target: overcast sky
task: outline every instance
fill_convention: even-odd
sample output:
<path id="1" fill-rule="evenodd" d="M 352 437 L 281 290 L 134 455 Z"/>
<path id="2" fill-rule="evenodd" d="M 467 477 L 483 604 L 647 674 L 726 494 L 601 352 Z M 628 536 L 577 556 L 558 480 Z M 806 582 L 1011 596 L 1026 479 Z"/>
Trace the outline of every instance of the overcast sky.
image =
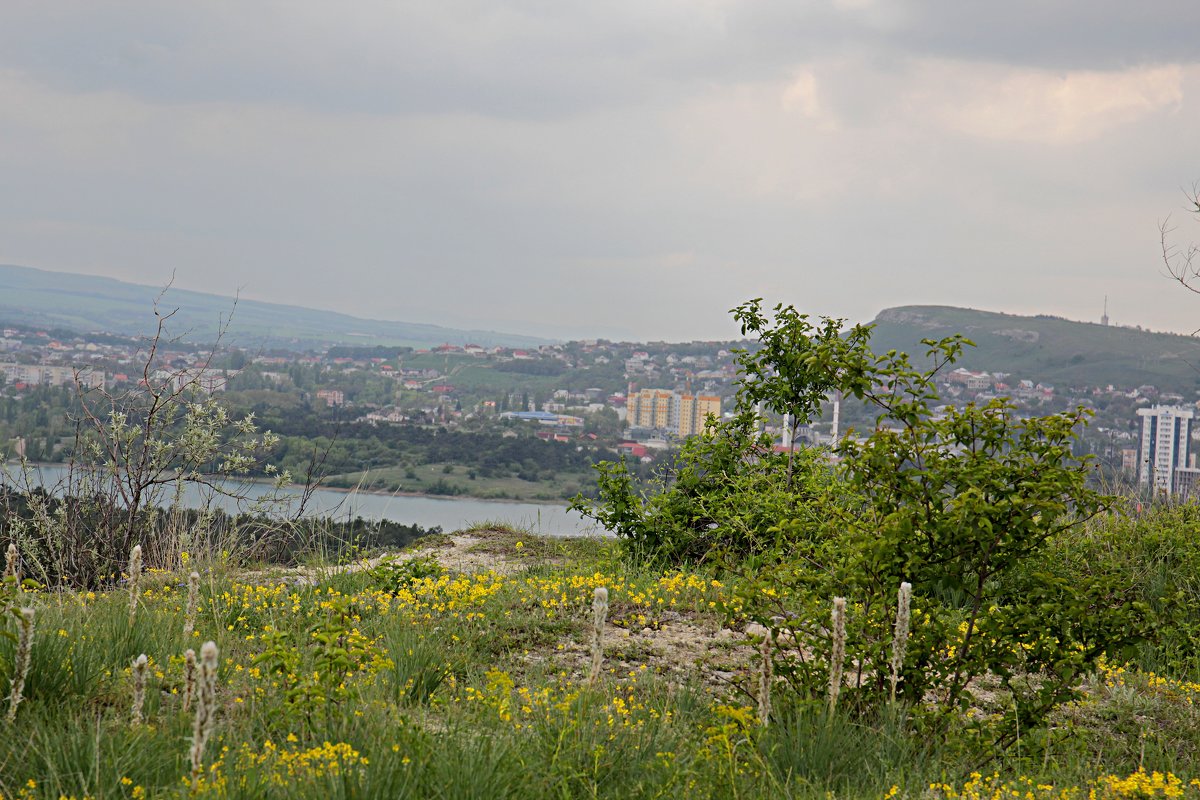
<path id="1" fill-rule="evenodd" d="M 1162 278 L 1158 224 L 1173 213 L 1179 242 L 1200 241 L 1200 225 L 1186 216 L 1183 191 L 1200 178 L 1200 3 L 1195 0 L 912 0 L 605 0 L 527 0 L 138 2 L 4 0 L 0 13 L 0 262 L 163 284 L 174 269 L 180 287 L 345 311 L 357 315 L 567 337 L 726 338 L 736 334 L 727 309 L 753 296 L 789 302 L 806 311 L 868 321 L 883 307 L 924 302 L 1098 320 L 1106 294 L 1113 322 L 1190 332 L 1200 326 L 1200 299 Z"/>

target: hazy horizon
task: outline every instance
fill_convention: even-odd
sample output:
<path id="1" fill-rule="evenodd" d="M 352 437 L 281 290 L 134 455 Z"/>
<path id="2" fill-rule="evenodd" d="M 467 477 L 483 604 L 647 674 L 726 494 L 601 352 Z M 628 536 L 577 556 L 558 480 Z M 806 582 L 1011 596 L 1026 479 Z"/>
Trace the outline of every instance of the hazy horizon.
<path id="1" fill-rule="evenodd" d="M 384 3 L 259 2 L 168 7 L 142 0 L 46 4 L 20 0 L 0 7 L 0 159 L 7 190 L 0 198 L 0 262 L 161 286 L 173 274 L 178 288 L 337 311 L 362 317 L 568 338 L 686 341 L 735 337 L 728 309 L 751 296 L 792 303 L 804 311 L 866 321 L 887 306 L 936 304 L 1097 322 L 1107 294 L 1112 322 L 1188 334 L 1200 326 L 1200 299 L 1162 277 L 1158 224 L 1173 214 L 1179 245 L 1200 239 L 1181 192 L 1199 178 L 1192 133 L 1200 124 L 1200 5 L 1180 0 L 1141 3 L 1026 0 L 988 7 L 942 0 L 620 2 L 612 4 L 514 2 Z"/>
<path id="2" fill-rule="evenodd" d="M 1046 312 L 1031 312 L 1027 314 L 1019 314 L 996 309 L 926 303 L 912 303 L 901 306 L 892 306 L 878 309 L 865 319 L 847 319 L 848 324 L 874 322 L 881 313 L 890 309 L 910 307 L 927 307 L 956 309 L 1016 316 L 1021 317 L 1048 316 L 1078 323 L 1102 324 L 1098 319 L 1076 319 Z M 122 281 L 104 276 L 84 276 L 116 280 L 122 284 L 150 289 L 163 289 L 163 304 L 165 308 L 187 307 L 187 303 L 178 301 L 176 291 L 192 292 L 201 291 L 178 286 L 173 283 L 159 286 Z M 642 337 L 618 337 L 587 333 L 577 336 L 543 336 L 548 341 L 562 341 L 598 339 L 614 341 L 637 342 L 663 341 L 685 343 L 699 340 L 666 339 L 658 340 Z M 1119 322 L 1113 321 L 1112 326 L 1136 329 L 1148 333 L 1188 336 L 1196 336 L 1195 332 L 1189 331 L 1183 332 L 1152 328 L 1137 321 Z M 357 317 L 364 322 L 405 323 L 426 324 L 445 327 L 464 334 L 471 330 L 444 325 L 436 320 L 400 319 Z M 312 305 L 279 304 L 269 300 L 253 301 L 309 311 L 342 313 L 335 310 Z M 474 331 L 485 333 L 538 336 L 527 331 L 485 329 L 475 326 Z M 732 341 L 744 339 L 735 328 L 727 337 L 709 337 L 703 341 Z M 0 264 L 0 283 L 4 268 L 35 269 L 22 265 Z M 223 300 L 235 301 L 234 297 L 217 293 L 201 292 Z M 82 276 L 82 273 L 56 273 L 51 270 L 38 270 L 39 272 L 69 276 Z M 236 332 L 238 317 L 233 313 L 231 332 Z M 236 298 L 240 305 L 247 298 Z"/>

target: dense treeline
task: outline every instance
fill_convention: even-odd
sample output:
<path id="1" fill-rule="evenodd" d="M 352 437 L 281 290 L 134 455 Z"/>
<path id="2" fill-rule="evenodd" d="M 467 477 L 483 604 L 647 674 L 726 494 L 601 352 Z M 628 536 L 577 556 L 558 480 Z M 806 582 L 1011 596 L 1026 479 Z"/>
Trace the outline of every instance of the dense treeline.
<path id="1" fill-rule="evenodd" d="M 548 473 L 585 470 L 598 460 L 611 456 L 612 452 L 589 447 L 582 450 L 569 444 L 541 441 L 525 428 L 465 431 L 411 424 L 375 424 L 347 419 L 340 410 L 315 410 L 300 404 L 285 409 L 263 402 L 252 407 L 258 425 L 280 437 L 276 445 L 262 454 L 261 468 L 269 464 L 302 480 L 314 466 L 321 475 L 334 475 L 388 467 L 451 463 L 459 465 L 483 477 L 517 476 L 533 481 Z"/>
<path id="2" fill-rule="evenodd" d="M 20 439 L 25 439 L 25 456 L 32 461 L 52 461 L 60 459 L 73 437 L 75 426 L 70 413 L 79 408 L 75 387 L 60 387 L 38 386 L 27 389 L 23 400 L 0 395 L 0 455 L 16 455 L 10 442 Z"/>
<path id="3" fill-rule="evenodd" d="M 346 420 L 338 410 L 316 410 L 302 403 L 277 404 L 273 402 L 290 395 L 272 392 L 267 399 L 259 392 L 244 392 L 240 395 L 260 400 L 241 412 L 253 411 L 260 428 L 279 434 L 278 444 L 262 453 L 256 473 L 261 474 L 268 464 L 302 478 L 307 475 L 315 455 L 320 462 L 320 473 L 328 475 L 399 466 L 448 463 L 458 464 L 483 477 L 515 476 L 532 481 L 558 472 L 587 470 L 596 461 L 612 457 L 612 452 L 591 446 L 580 449 L 576 445 L 538 440 L 527 427 L 478 431 L 453 430 L 417 425 L 382 425 Z M 22 400 L 0 396 L 0 439 L 6 456 L 16 455 L 13 444 L 18 438 L 25 440 L 25 457 L 34 462 L 62 462 L 71 449 L 75 431 L 72 415 L 79 405 L 73 387 L 40 387 L 30 389 Z"/>
<path id="4" fill-rule="evenodd" d="M 375 358 L 392 359 L 412 352 L 414 348 L 405 346 L 361 346 L 339 345 L 330 348 L 327 353 L 328 358 L 370 359 Z"/>
<path id="5" fill-rule="evenodd" d="M 266 456 L 266 461 L 298 475 L 306 470 L 316 452 L 322 460 L 325 474 L 336 474 L 390 466 L 438 463 L 453 463 L 465 466 L 485 477 L 512 475 L 535 481 L 542 473 L 585 470 L 598 460 L 613 456 L 608 450 L 579 449 L 569 444 L 544 441 L 528 434 L 512 436 L 498 430 L 474 432 L 410 425 L 376 425 L 354 422 L 342 423 L 314 416 L 297 415 L 288 418 L 263 420 L 263 425 L 281 436 L 277 447 Z"/>

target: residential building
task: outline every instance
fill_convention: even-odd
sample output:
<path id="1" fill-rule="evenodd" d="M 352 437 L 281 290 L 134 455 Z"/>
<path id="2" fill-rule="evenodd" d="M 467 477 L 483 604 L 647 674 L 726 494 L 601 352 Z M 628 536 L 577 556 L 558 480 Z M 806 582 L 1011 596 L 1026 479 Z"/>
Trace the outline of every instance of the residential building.
<path id="1" fill-rule="evenodd" d="M 630 392 L 627 402 L 628 413 L 627 422 L 629 426 L 667 431 L 682 437 L 690 436 L 702 432 L 709 413 L 719 417 L 721 413 L 721 400 L 719 396 L 675 392 L 663 389 L 643 389 L 637 392 Z"/>
<path id="2" fill-rule="evenodd" d="M 1172 486 L 1171 493 L 1183 501 L 1197 496 L 1200 491 L 1200 469 L 1189 467 L 1176 469 L 1172 477 Z"/>
<path id="3" fill-rule="evenodd" d="M 675 394 L 672 400 L 672 406 L 673 418 L 670 427 L 678 436 L 684 437 L 699 434 L 705 429 L 707 419 L 710 414 L 718 418 L 721 414 L 721 397 L 714 395 Z"/>
<path id="4" fill-rule="evenodd" d="M 948 374 L 947 380 L 952 383 L 957 383 L 963 385 L 967 390 L 974 391 L 978 391 L 991 388 L 993 381 L 991 376 L 986 372 L 975 372 L 962 368 L 958 368 Z"/>
<path id="5" fill-rule="evenodd" d="M 670 425 L 670 420 L 673 392 L 668 390 L 660 389 L 643 389 L 636 393 L 631 392 L 628 397 L 628 424 L 632 427 L 639 427 L 655 429 L 668 429 Z"/>
<path id="6" fill-rule="evenodd" d="M 1138 474 L 1139 484 L 1150 488 L 1155 492 L 1170 494 L 1176 492 L 1176 471 L 1189 469 L 1189 449 L 1194 410 L 1176 406 L 1157 406 L 1138 409 L 1137 413 L 1142 419 L 1142 429 L 1138 451 Z"/>
<path id="7" fill-rule="evenodd" d="M 86 388 L 101 388 L 105 382 L 105 373 L 89 367 L 81 368 L 43 364 L 20 364 L 10 363 L 0 363 L 0 372 L 8 383 L 21 383 L 35 385 L 62 386 L 72 385 L 77 381 Z"/>
<path id="8" fill-rule="evenodd" d="M 328 407 L 337 407 L 345 405 L 345 398 L 343 390 L 331 389 L 321 389 L 316 392 L 317 399 L 325 402 Z"/>

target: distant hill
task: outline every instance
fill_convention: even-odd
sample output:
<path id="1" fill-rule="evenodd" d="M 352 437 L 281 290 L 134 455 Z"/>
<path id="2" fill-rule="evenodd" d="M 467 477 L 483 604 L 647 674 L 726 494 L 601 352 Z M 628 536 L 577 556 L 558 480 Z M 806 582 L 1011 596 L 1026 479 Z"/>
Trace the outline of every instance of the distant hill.
<path id="1" fill-rule="evenodd" d="M 0 322 L 88 332 L 98 331 L 133 336 L 150 332 L 154 323 L 152 307 L 162 288 L 127 283 L 107 278 L 49 271 L 0 264 Z M 518 347 L 535 346 L 549 341 L 535 337 L 489 331 L 455 329 L 426 324 L 364 319 L 334 312 L 239 299 L 225 342 L 245 347 L 283 347 L 302 349 L 329 344 L 429 346 L 444 343 Z M 211 341 L 220 323 L 234 307 L 231 297 L 172 288 L 160 304 L 164 310 L 179 309 L 172 321 L 172 330 L 194 341 Z"/>
<path id="2" fill-rule="evenodd" d="M 1200 386 L 1200 338 L 1074 321 L 1045 315 L 1024 316 L 944 306 L 905 306 L 883 310 L 876 319 L 872 343 L 876 350 L 898 349 L 916 355 L 925 353 L 919 340 L 961 333 L 978 345 L 967 350 L 959 364 L 970 369 L 1011 373 L 1014 378 L 1030 379 L 1059 387 L 1112 385 L 1130 387 L 1152 384 L 1162 391 L 1176 391 L 1190 398 Z"/>

